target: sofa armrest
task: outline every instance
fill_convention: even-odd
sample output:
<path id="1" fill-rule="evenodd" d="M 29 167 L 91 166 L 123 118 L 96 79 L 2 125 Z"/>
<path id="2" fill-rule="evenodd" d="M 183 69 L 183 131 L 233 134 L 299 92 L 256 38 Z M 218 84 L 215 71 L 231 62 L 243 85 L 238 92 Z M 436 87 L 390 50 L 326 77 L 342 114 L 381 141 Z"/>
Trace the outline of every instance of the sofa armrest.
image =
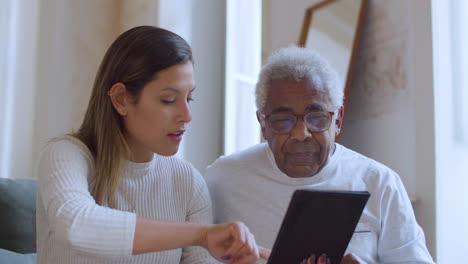
<path id="1" fill-rule="evenodd" d="M 12 179 L 0 178 L 0 248 L 19 253 L 36 253 L 36 238 L 35 215 L 36 203 L 37 179 Z"/>
<path id="2" fill-rule="evenodd" d="M 0 249 L 0 262 L 2 263 L 15 264 L 35 264 L 37 261 L 37 257 L 35 253 L 23 254 L 10 251 L 2 249 Z"/>

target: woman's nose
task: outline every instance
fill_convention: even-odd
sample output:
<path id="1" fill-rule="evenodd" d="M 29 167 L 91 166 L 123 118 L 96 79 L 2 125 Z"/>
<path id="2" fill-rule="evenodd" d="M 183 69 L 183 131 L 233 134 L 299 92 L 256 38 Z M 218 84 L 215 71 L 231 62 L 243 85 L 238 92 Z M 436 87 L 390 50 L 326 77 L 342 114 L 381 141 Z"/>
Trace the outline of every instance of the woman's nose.
<path id="1" fill-rule="evenodd" d="M 192 119 L 191 111 L 190 107 L 191 108 L 190 104 L 187 102 L 185 102 L 181 107 L 180 111 L 178 117 L 179 115 L 179 120 L 177 121 L 181 121 L 185 123 L 189 123 Z"/>

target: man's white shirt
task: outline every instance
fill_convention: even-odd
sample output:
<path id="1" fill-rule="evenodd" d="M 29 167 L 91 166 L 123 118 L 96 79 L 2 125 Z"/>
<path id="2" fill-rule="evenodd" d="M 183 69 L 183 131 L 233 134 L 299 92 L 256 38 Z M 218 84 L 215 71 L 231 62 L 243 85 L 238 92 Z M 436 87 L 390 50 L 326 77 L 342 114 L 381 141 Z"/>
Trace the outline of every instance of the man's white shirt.
<path id="1" fill-rule="evenodd" d="M 323 169 L 316 175 L 306 178 L 291 178 L 278 169 L 273 155 L 267 143 L 262 143 L 248 149 L 217 160 L 208 168 L 205 177 L 212 197 L 215 222 L 242 221 L 249 227 L 259 245 L 271 248 L 275 240 L 292 195 L 296 189 L 309 188 L 320 190 L 353 190 L 360 191 L 367 190 L 371 195 L 356 228 L 357 231 L 369 231 L 371 232 L 354 233 L 346 252 L 355 254 L 363 263 L 434 263 L 425 245 L 424 233 L 416 221 L 411 204 L 405 189 L 398 175 L 388 167 L 338 144 L 335 151 Z"/>

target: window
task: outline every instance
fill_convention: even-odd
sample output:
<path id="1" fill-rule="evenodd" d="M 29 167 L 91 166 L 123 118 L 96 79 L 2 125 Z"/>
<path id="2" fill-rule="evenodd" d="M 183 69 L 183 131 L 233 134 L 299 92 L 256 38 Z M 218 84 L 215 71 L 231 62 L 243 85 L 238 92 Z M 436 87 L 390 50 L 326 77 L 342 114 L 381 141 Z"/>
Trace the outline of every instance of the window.
<path id="1" fill-rule="evenodd" d="M 468 73 L 468 53 L 466 49 L 468 45 L 468 18 L 465 13 L 468 12 L 468 3 L 465 1 L 452 1 L 453 23 L 452 34 L 453 41 L 452 45 L 453 55 L 453 78 L 454 122 L 454 136 L 456 141 L 468 147 Z"/>
<path id="2" fill-rule="evenodd" d="M 233 152 L 243 149 L 260 142 L 260 128 L 255 114 L 256 110 L 255 101 L 255 86 L 261 65 L 261 0 L 227 0 L 226 60 L 226 84 L 225 99 L 224 154 L 227 155 Z"/>
<path id="3" fill-rule="evenodd" d="M 434 89 L 435 117 L 436 166 L 435 197 L 436 211 L 437 263 L 454 263 L 465 258 L 464 254 L 468 249 L 468 229 L 466 225 L 468 218 L 468 195 L 466 191 L 468 184 L 467 172 L 468 168 L 468 81 L 467 77 L 468 55 L 466 48 L 468 41 L 468 19 L 465 15 L 468 11 L 468 3 L 463 0 L 446 1 L 442 0 L 432 0 L 433 18 Z"/>

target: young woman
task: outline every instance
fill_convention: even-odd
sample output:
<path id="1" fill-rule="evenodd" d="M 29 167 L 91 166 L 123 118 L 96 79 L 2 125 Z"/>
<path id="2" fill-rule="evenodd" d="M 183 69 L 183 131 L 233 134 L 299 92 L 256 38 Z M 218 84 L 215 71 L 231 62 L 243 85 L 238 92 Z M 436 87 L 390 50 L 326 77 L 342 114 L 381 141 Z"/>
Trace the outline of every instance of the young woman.
<path id="1" fill-rule="evenodd" d="M 120 35 L 108 50 L 99 68 L 83 123 L 76 133 L 51 141 L 42 151 L 38 166 L 37 232 L 38 240 L 38 263 L 212 263 L 211 255 L 219 261 L 227 263 L 252 263 L 259 259 L 259 249 L 252 234 L 242 223 L 211 224 L 211 203 L 204 179 L 190 164 L 173 156 L 177 151 L 187 123 L 191 122 L 190 103 L 195 88 L 191 48 L 181 37 L 164 29 L 141 25 Z"/>

